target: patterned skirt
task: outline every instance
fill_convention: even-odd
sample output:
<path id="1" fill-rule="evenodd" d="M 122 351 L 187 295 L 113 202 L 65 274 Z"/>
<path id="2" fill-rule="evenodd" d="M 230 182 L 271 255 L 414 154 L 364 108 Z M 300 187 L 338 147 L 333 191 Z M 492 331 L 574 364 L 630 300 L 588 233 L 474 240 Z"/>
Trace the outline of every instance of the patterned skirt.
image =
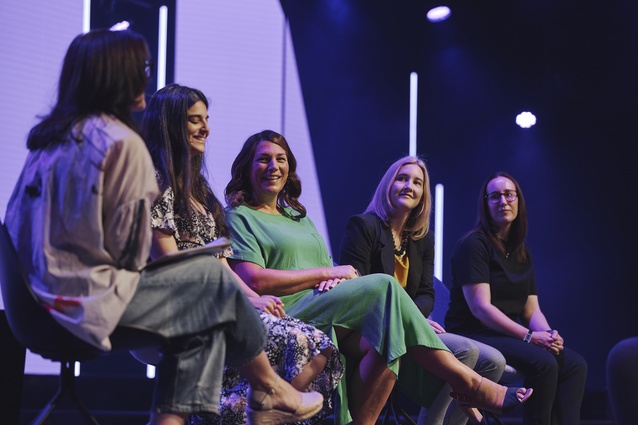
<path id="1" fill-rule="evenodd" d="M 306 425 L 321 423 L 322 419 L 333 413 L 333 394 L 344 372 L 343 366 L 337 349 L 329 337 L 316 328 L 290 316 L 279 318 L 263 312 L 259 314 L 268 331 L 268 338 L 265 350 L 273 369 L 284 379 L 289 382 L 300 373 L 304 366 L 323 350 L 332 347 L 332 354 L 324 369 L 311 384 L 309 389 L 320 392 L 324 398 L 324 405 L 322 410 L 312 418 L 300 423 Z M 226 367 L 224 372 L 219 415 L 192 415 L 189 421 L 190 425 L 237 425 L 246 423 L 245 409 L 247 392 L 249 387 L 248 382 L 243 379 L 236 368 Z"/>

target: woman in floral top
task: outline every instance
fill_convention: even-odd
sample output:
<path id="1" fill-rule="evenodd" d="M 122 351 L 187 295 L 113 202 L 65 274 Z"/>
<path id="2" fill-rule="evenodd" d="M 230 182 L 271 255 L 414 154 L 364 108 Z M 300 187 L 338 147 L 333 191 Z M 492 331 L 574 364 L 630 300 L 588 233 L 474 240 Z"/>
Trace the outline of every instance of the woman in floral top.
<path id="1" fill-rule="evenodd" d="M 152 208 L 153 243 L 151 254 L 154 259 L 173 251 L 202 246 L 228 233 L 224 218 L 224 210 L 207 183 L 204 162 L 205 143 L 209 133 L 206 97 L 198 90 L 174 84 L 166 87 L 154 94 L 145 113 L 142 126 L 146 143 L 153 159 L 162 196 L 156 200 Z M 285 314 L 280 300 L 273 296 L 259 296 L 236 275 L 239 284 L 255 307 L 260 310 L 260 316 L 268 331 L 268 341 L 265 349 L 274 371 L 300 391 L 311 389 L 318 391 L 324 396 L 324 408 L 320 413 L 303 423 L 318 423 L 332 412 L 332 394 L 344 372 L 337 349 L 327 336 L 315 328 Z M 192 416 L 191 424 L 242 424 L 246 422 L 245 409 L 248 385 L 235 368 L 226 367 L 224 374 L 219 416 Z M 230 246 L 217 256 L 227 266 L 226 258 L 232 254 Z"/>

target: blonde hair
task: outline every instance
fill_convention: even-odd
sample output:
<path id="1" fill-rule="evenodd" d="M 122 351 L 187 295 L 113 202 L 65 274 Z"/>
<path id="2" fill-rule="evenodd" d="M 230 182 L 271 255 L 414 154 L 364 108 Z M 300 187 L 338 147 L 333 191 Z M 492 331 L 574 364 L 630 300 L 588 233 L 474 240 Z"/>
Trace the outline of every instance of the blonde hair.
<path id="1" fill-rule="evenodd" d="M 405 156 L 392 164 L 381 179 L 376 189 L 372 199 L 365 213 L 371 212 L 376 214 L 385 222 L 389 224 L 391 220 L 391 216 L 394 210 L 390 197 L 391 188 L 399 173 L 399 172 L 404 165 L 414 164 L 420 167 L 423 172 L 424 177 L 423 186 L 423 193 L 418 205 L 411 211 L 404 229 L 404 234 L 414 240 L 422 239 L 429 232 L 431 205 L 431 197 L 429 175 L 425 163 L 421 158 L 412 156 Z"/>

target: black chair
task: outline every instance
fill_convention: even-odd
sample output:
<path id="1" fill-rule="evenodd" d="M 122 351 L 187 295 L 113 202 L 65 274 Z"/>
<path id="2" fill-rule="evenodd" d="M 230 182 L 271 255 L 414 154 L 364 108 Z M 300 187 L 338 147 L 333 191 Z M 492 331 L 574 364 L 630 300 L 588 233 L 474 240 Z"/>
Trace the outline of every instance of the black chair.
<path id="1" fill-rule="evenodd" d="M 406 396 L 402 395 L 396 386 L 392 391 L 388 399 L 380 416 L 382 418 L 382 425 L 386 425 L 386 423 L 393 423 L 387 421 L 392 420 L 395 425 L 416 425 L 416 423 L 412 417 L 401 404 L 401 400 L 406 399 Z M 416 413 L 418 416 L 418 409 Z"/>
<path id="2" fill-rule="evenodd" d="M 79 339 L 57 322 L 37 298 L 20 267 L 18 257 L 5 225 L 0 220 L 0 283 L 7 321 L 14 336 L 21 345 L 44 358 L 61 363 L 61 368 L 59 386 L 56 394 L 32 423 L 41 425 L 55 409 L 62 398 L 68 394 L 88 424 L 98 424 L 98 422 L 79 398 L 75 390 L 74 363 L 91 360 L 107 353 Z M 140 350 L 135 357 L 148 363 L 155 363 L 161 357 L 153 354 L 167 350 L 170 344 L 166 338 L 150 329 L 134 326 L 118 326 L 111 336 L 113 350 Z"/>

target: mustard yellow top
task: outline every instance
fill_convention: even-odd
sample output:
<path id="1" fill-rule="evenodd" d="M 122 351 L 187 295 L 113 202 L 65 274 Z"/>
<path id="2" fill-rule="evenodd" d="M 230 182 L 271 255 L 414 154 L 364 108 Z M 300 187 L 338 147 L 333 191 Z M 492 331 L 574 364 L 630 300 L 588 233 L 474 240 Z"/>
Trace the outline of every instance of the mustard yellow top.
<path id="1" fill-rule="evenodd" d="M 394 276 L 395 278 L 403 288 L 406 288 L 409 268 L 409 260 L 408 256 L 404 254 L 403 256 L 399 256 L 395 255 L 395 267 Z"/>

